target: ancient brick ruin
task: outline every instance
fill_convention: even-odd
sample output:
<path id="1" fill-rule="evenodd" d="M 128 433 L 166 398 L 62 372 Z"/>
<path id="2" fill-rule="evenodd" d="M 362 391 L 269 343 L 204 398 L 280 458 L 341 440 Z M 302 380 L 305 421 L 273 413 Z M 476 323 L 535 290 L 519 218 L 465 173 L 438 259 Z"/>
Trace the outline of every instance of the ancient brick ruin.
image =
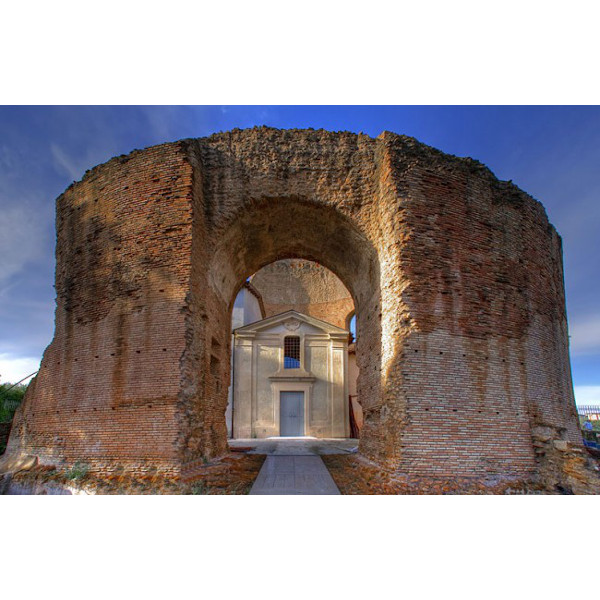
<path id="1" fill-rule="evenodd" d="M 559 483 L 582 447 L 571 382 L 560 238 L 540 203 L 510 183 L 499 181 L 478 161 L 446 155 L 411 138 L 386 132 L 377 137 L 325 131 L 258 129 L 234 131 L 137 150 L 92 169 L 57 199 L 56 332 L 12 428 L 8 454 L 36 455 L 41 463 L 60 464 L 83 460 L 97 470 L 156 470 L 175 475 L 204 457 L 215 457 L 227 451 L 225 420 L 230 358 L 231 310 L 236 294 L 249 276 L 277 259 L 297 257 L 316 261 L 333 271 L 348 289 L 356 306 L 358 385 L 365 420 L 359 448 L 362 455 L 394 473 L 416 481 L 439 477 L 456 480 L 458 490 L 467 478 L 491 483 L 547 477 Z"/>

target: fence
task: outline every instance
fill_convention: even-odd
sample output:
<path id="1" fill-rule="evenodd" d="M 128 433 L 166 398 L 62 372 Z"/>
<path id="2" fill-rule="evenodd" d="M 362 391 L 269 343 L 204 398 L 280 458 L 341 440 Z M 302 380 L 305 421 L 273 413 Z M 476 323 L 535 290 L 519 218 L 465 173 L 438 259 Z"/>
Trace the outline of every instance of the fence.
<path id="1" fill-rule="evenodd" d="M 581 405 L 576 407 L 579 415 L 579 416 L 586 417 L 591 420 L 600 420 L 600 405 Z"/>

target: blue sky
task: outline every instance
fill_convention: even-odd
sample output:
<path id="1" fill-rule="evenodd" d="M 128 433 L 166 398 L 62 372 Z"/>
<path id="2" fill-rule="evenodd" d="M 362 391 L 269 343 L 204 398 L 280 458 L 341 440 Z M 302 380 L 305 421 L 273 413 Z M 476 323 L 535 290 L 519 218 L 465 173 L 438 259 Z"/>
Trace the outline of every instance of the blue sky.
<path id="1" fill-rule="evenodd" d="M 375 136 L 385 129 L 410 136 L 454 155 L 474 157 L 485 164 L 501 179 L 509 179 L 543 203 L 551 220 L 563 238 L 567 303 L 570 327 L 572 364 L 578 403 L 600 403 L 600 259 L 600 107 L 438 107 L 332 106 L 90 107 L 0 107 L 0 350 L 0 382 L 13 381 L 37 369 L 43 351 L 52 339 L 54 316 L 54 200 L 73 181 L 81 178 L 86 169 L 134 149 L 188 137 L 201 137 L 218 131 L 264 125 L 283 128 L 308 127 L 361 132 Z"/>

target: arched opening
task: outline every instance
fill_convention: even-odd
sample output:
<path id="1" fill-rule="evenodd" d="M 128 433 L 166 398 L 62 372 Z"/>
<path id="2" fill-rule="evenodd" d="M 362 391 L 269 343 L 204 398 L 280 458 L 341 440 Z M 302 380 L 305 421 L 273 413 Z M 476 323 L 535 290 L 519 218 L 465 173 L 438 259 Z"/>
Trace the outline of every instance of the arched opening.
<path id="1" fill-rule="evenodd" d="M 219 228 L 213 228 L 213 244 L 204 243 L 192 251 L 192 280 L 187 349 L 182 358 L 182 372 L 185 379 L 181 397 L 183 418 L 187 419 L 183 444 L 186 460 L 195 460 L 200 452 L 206 455 L 217 455 L 227 450 L 226 417 L 230 377 L 231 335 L 231 317 L 238 293 L 251 278 L 265 266 L 283 259 L 298 258 L 319 263 L 334 273 L 349 291 L 357 318 L 357 336 L 362 340 L 356 355 L 359 372 L 357 391 L 366 408 L 381 405 L 381 299 L 379 262 L 376 250 L 368 239 L 351 220 L 332 207 L 303 200 L 268 199 L 247 206 Z M 366 418 L 361 444 L 368 444 L 371 429 Z"/>
<path id="2" fill-rule="evenodd" d="M 363 406 L 360 399 L 357 386 L 359 374 L 359 369 L 357 361 L 357 338 L 356 311 L 352 310 L 346 317 L 346 328 L 349 332 L 348 361 L 348 368 L 347 372 L 348 382 L 348 391 L 351 422 L 351 433 L 352 437 L 359 438 L 364 424 L 364 417 Z"/>
<path id="3" fill-rule="evenodd" d="M 298 427 L 290 429 L 299 437 L 336 438 L 359 438 L 362 412 L 356 389 L 357 372 L 355 347 L 348 326 L 355 309 L 351 294 L 338 277 L 330 270 L 314 261 L 287 259 L 269 264 L 249 278 L 238 293 L 234 305 L 231 324 L 232 330 L 231 374 L 226 415 L 228 437 L 234 439 L 244 435 L 256 438 L 284 436 L 286 427 L 284 395 L 297 394 L 301 410 L 295 412 L 306 413 Z M 251 410 L 244 409 L 247 404 L 251 406 Z"/>
<path id="4" fill-rule="evenodd" d="M 351 342 L 354 342 L 356 339 L 356 313 L 353 309 L 346 317 L 345 322 L 345 326 L 351 334 Z"/>

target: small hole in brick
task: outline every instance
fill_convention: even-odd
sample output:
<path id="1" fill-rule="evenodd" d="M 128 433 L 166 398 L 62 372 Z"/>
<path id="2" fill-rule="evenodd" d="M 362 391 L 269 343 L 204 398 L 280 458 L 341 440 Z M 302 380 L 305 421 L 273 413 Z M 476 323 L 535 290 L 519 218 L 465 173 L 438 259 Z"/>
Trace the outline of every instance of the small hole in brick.
<path id="1" fill-rule="evenodd" d="M 430 410 L 427 408 L 425 408 L 426 413 L 428 411 Z"/>
<path id="2" fill-rule="evenodd" d="M 438 353 L 441 355 L 444 353 L 441 351 Z"/>
<path id="3" fill-rule="evenodd" d="M 112 410 L 115 410 L 115 407 L 111 407 Z"/>
<path id="4" fill-rule="evenodd" d="M 453 412 L 457 412 L 457 409 L 453 409 Z"/>
<path id="5" fill-rule="evenodd" d="M 150 404 L 149 403 L 148 408 L 152 408 L 152 405 Z"/>
<path id="6" fill-rule="evenodd" d="M 94 407 L 93 410 L 94 411 L 98 410 Z"/>
<path id="7" fill-rule="evenodd" d="M 100 357 L 97 355 L 96 354 L 95 359 L 98 359 Z"/>
<path id="8" fill-rule="evenodd" d="M 166 352 L 168 350 L 165 348 L 163 348 L 163 352 Z"/>
<path id="9" fill-rule="evenodd" d="M 496 411 L 496 414 L 498 415 L 501 413 L 498 411 Z"/>
<path id="10" fill-rule="evenodd" d="M 418 353 L 418 350 L 414 350 L 415 353 Z"/>
<path id="11" fill-rule="evenodd" d="M 136 350 L 136 353 L 139 354 L 140 354 L 141 351 L 140 350 Z"/>
<path id="12" fill-rule="evenodd" d="M 466 354 L 462 354 L 463 357 L 466 357 Z"/>
<path id="13" fill-rule="evenodd" d="M 159 289 L 159 292 L 164 292 L 164 289 Z"/>
<path id="14" fill-rule="evenodd" d="M 110 356 L 115 356 L 115 353 L 111 353 Z"/>

